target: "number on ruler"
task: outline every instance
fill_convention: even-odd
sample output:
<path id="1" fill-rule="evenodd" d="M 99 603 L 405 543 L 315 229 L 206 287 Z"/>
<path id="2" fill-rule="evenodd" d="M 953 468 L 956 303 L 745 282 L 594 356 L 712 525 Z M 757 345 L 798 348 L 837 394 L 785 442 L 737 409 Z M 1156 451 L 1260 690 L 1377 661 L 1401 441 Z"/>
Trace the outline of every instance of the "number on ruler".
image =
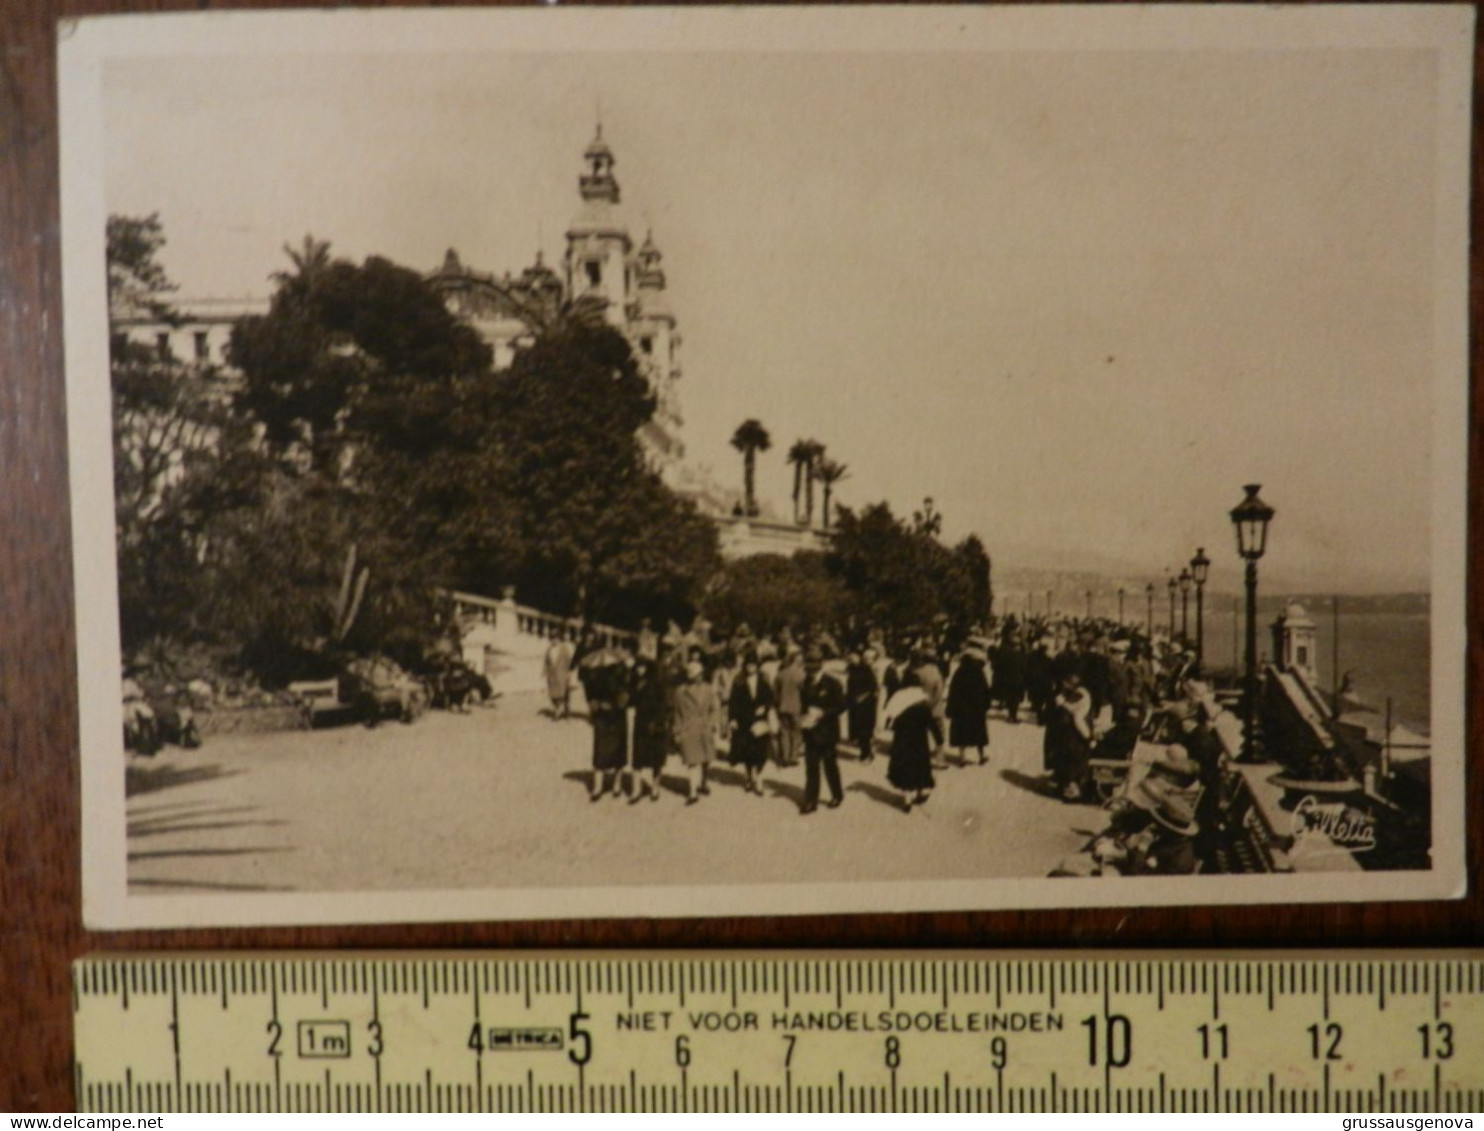
<path id="1" fill-rule="evenodd" d="M 1453 1029 L 1449 1022 L 1436 1022 L 1419 1026 L 1418 1031 L 1421 1036 L 1422 1052 L 1423 1059 L 1447 1060 L 1452 1058 L 1454 1050 L 1453 1043 Z"/>
<path id="2" fill-rule="evenodd" d="M 1204 1023 L 1198 1027 L 1201 1041 L 1203 1059 L 1226 1060 L 1229 1054 L 1228 1027 L 1224 1022 L 1213 1026 Z"/>
<path id="3" fill-rule="evenodd" d="M 993 1037 L 990 1043 L 991 1065 L 997 1070 L 1002 1070 L 1008 1065 L 1008 1042 L 1004 1036 Z"/>
<path id="4" fill-rule="evenodd" d="M 1091 1014 L 1080 1023 L 1088 1029 L 1088 1062 L 1092 1067 L 1099 1064 L 1100 1042 L 1104 1061 L 1109 1068 L 1124 1068 L 1130 1063 L 1132 1047 L 1132 1026 L 1129 1018 L 1121 1014 L 1113 1014 L 1103 1018 Z"/>
<path id="5" fill-rule="evenodd" d="M 268 1049 L 268 1055 L 276 1058 L 282 1055 L 279 1047 L 282 1034 L 282 1026 L 276 1018 L 268 1022 L 266 1026 L 266 1032 L 270 1034 L 272 1038 Z"/>
<path id="6" fill-rule="evenodd" d="M 675 1061 L 678 1067 L 685 1069 L 691 1064 L 691 1052 L 688 1037 L 684 1035 L 676 1036 L 675 1045 Z"/>
<path id="7" fill-rule="evenodd" d="M 1335 1022 L 1328 1022 L 1322 1026 L 1316 1023 L 1307 1028 L 1311 1041 L 1311 1059 L 1337 1060 L 1341 1059 L 1339 1050 L 1343 1034 L 1342 1026 Z"/>
<path id="8" fill-rule="evenodd" d="M 574 1045 L 568 1052 L 569 1060 L 580 1067 L 590 1062 L 592 1055 L 592 1039 L 590 1033 L 578 1023 L 589 1019 L 589 1015 L 581 1010 L 572 1014 L 569 1021 L 569 1035 Z M 577 1042 L 581 1042 L 581 1052 L 577 1047 Z"/>

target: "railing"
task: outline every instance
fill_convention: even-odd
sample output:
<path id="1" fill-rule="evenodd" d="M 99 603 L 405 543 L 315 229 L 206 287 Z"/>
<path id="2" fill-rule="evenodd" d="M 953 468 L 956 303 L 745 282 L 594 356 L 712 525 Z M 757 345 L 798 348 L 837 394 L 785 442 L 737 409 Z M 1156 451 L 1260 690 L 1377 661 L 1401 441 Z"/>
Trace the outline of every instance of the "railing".
<path id="1" fill-rule="evenodd" d="M 578 618 L 564 617 L 516 603 L 512 595 L 499 599 L 461 592 L 450 592 L 449 596 L 458 614 L 500 630 L 508 630 L 520 635 L 542 639 L 575 638 L 582 629 L 588 631 L 609 647 L 633 641 L 637 635 L 630 631 L 599 623 L 585 622 Z"/>
<path id="2" fill-rule="evenodd" d="M 789 552 L 803 549 L 826 551 L 833 541 L 835 532 L 811 526 L 802 526 L 795 523 L 772 521 L 754 517 L 732 515 L 716 517 L 722 552 L 736 557 L 752 553 L 773 552 Z"/>

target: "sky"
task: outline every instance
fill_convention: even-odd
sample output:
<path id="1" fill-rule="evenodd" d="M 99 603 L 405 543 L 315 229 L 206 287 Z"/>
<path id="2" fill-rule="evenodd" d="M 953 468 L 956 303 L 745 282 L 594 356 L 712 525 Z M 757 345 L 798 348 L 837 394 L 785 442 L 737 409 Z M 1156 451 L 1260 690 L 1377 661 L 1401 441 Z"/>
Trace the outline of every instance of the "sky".
<path id="1" fill-rule="evenodd" d="M 740 458 L 727 441 L 743 418 L 760 418 L 775 444 L 759 461 L 759 494 L 786 515 L 792 478 L 784 454 L 794 438 L 817 437 L 850 471 L 837 496 L 850 505 L 886 498 L 899 513 L 932 495 L 951 537 L 978 532 L 1000 565 L 1118 568 L 1157 579 L 1206 546 L 1217 586 L 1234 584 L 1239 567 L 1227 513 L 1253 481 L 1277 512 L 1263 569 L 1276 585 L 1351 592 L 1428 587 L 1434 358 L 1434 57 L 1423 50 L 1230 50 L 1226 51 L 811 52 L 723 51 L 440 52 L 169 56 L 106 63 L 106 202 L 111 213 L 160 213 L 169 243 L 162 260 L 187 297 L 265 296 L 290 244 L 311 232 L 351 259 L 376 254 L 428 271 L 454 246 L 467 265 L 498 272 L 560 257 L 578 201 L 580 158 L 600 113 L 633 235 L 654 230 L 683 338 L 681 400 L 690 459 L 740 483 Z"/>

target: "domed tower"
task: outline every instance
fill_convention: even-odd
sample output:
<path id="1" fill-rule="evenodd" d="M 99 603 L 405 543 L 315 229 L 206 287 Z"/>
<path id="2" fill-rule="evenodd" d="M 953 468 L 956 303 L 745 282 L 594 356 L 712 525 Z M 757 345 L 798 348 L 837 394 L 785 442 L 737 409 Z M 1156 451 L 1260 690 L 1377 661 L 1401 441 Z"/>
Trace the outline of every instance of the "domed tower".
<path id="1" fill-rule="evenodd" d="M 630 332 L 637 356 L 643 366 L 657 399 L 656 415 L 667 432 L 677 436 L 681 423 L 676 385 L 681 373 L 678 357 L 680 337 L 676 330 L 676 320 L 666 293 L 666 280 L 662 265 L 662 255 L 654 241 L 650 232 L 635 256 L 635 298 L 631 314 Z"/>
<path id="2" fill-rule="evenodd" d="M 585 171 L 578 180 L 583 205 L 566 233 L 568 244 L 565 263 L 568 293 L 574 302 L 588 297 L 603 300 L 605 319 L 616 328 L 625 329 L 627 307 L 630 301 L 632 241 L 617 209 L 620 198 L 620 188 L 613 171 L 615 163 L 613 153 L 603 138 L 600 123 L 595 136 L 584 152 Z"/>

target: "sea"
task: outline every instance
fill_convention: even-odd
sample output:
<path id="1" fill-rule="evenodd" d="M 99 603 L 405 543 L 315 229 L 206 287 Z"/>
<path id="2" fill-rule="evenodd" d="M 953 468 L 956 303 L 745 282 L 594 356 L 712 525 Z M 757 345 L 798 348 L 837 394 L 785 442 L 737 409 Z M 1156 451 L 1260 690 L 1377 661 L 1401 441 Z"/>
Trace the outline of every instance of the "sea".
<path id="1" fill-rule="evenodd" d="M 1390 697 L 1394 720 L 1423 735 L 1431 734 L 1431 636 L 1429 615 L 1421 612 L 1345 612 L 1343 597 L 1338 624 L 1340 674 L 1351 673 L 1351 696 L 1382 714 Z M 1205 660 L 1208 668 L 1242 668 L 1242 614 L 1239 610 L 1235 629 L 1231 599 L 1207 606 L 1205 620 Z M 1328 601 L 1304 606 L 1317 628 L 1317 666 L 1322 691 L 1333 688 L 1334 620 Z M 1277 610 L 1259 607 L 1258 648 L 1260 658 L 1269 658 L 1274 650 L 1270 628 Z M 1190 635 L 1195 633 L 1195 612 L 1190 612 Z"/>

